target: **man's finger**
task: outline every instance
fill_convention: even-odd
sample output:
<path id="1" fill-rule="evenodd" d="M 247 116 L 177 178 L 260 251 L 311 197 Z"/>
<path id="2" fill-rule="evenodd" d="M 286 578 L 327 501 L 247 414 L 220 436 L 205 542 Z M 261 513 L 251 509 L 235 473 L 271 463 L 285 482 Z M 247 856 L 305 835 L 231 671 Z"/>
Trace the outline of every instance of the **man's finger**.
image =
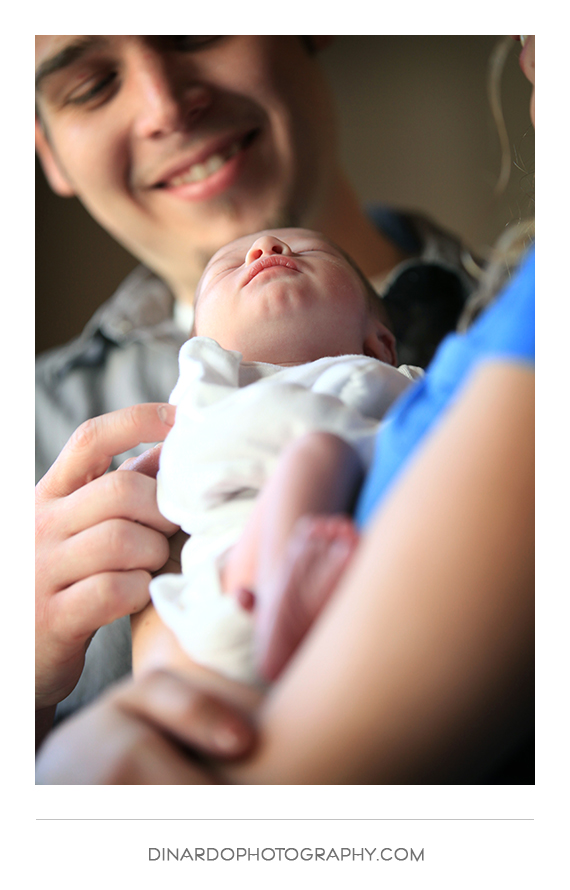
<path id="1" fill-rule="evenodd" d="M 113 457 L 142 443 L 162 441 L 174 423 L 175 408 L 167 403 L 148 403 L 133 406 L 93 418 L 82 424 L 70 438 L 55 462 L 37 486 L 38 493 L 48 498 L 63 497 L 103 474 L 108 468 Z"/>
<path id="2" fill-rule="evenodd" d="M 122 709 L 112 697 L 106 697 L 64 723 L 49 735 L 39 753 L 36 770 L 36 784 L 74 784 L 88 785 L 139 784 L 209 784 L 213 781 L 206 770 L 198 766 L 187 753 L 183 751 L 150 722 L 141 719 Z"/>
<path id="3" fill-rule="evenodd" d="M 109 519 L 83 531 L 60 543 L 52 563 L 50 576 L 54 591 L 59 591 L 83 579 L 101 572 L 114 571 L 128 571 L 140 568 L 153 572 L 161 568 L 169 557 L 169 549 L 168 540 L 161 533 L 135 522 L 119 519 Z"/>
<path id="4" fill-rule="evenodd" d="M 146 606 L 150 598 L 149 589 L 150 573 L 139 569 L 130 571 L 104 572 L 84 579 L 59 592 L 51 601 L 53 630 L 61 640 L 85 640 L 99 628 L 121 617 L 136 613 Z"/>
<path id="5" fill-rule="evenodd" d="M 69 537 L 112 518 L 119 518 L 134 521 L 169 536 L 178 528 L 160 514 L 156 499 L 156 480 L 139 473 L 116 472 L 108 473 L 72 493 L 58 503 L 58 528 L 61 539 Z"/>
<path id="6" fill-rule="evenodd" d="M 158 472 L 160 455 L 163 443 L 161 442 L 137 456 L 126 459 L 117 469 L 124 470 L 134 471 L 150 477 L 155 478 Z"/>
<path id="7" fill-rule="evenodd" d="M 231 758 L 244 755 L 251 749 L 254 739 L 254 730 L 246 717 L 235 708 L 192 685 L 176 674 L 164 671 L 154 671 L 139 679 L 137 683 L 126 686 L 117 694 L 121 707 L 129 712 L 153 723 L 185 745 L 211 755 Z"/>

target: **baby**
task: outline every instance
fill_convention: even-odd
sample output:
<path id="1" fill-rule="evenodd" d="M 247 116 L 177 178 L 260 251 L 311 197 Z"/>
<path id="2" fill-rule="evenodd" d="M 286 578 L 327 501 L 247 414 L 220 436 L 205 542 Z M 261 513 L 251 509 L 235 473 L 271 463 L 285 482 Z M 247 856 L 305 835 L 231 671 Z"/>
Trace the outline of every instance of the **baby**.
<path id="1" fill-rule="evenodd" d="M 253 647 L 252 589 L 258 598 L 270 582 L 297 519 L 304 514 L 348 512 L 364 472 L 371 461 L 378 424 L 393 401 L 422 371 L 404 365 L 396 369 L 395 339 L 384 323 L 382 303 L 362 274 L 340 248 L 317 232 L 293 228 L 266 231 L 239 239 L 219 250 L 208 263 L 196 292 L 194 334 L 179 351 L 180 376 L 169 401 L 177 406 L 176 421 L 162 448 L 158 478 L 158 502 L 161 512 L 191 536 L 182 550 L 181 574 L 164 574 L 153 579 L 150 590 L 155 609 L 191 659 L 250 685 L 261 682 Z M 336 449 L 331 471 L 320 458 L 305 480 L 289 477 L 282 453 L 295 448 L 307 433 L 330 435 Z M 340 523 L 331 533 L 350 542 L 350 531 Z"/>

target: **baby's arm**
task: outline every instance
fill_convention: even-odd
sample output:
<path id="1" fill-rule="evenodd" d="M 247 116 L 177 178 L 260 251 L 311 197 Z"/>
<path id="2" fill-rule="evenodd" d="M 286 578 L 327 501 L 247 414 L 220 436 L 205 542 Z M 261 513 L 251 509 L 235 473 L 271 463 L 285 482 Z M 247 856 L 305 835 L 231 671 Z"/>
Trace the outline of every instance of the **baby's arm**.
<path id="1" fill-rule="evenodd" d="M 263 673 L 269 679 L 275 678 L 330 594 L 358 538 L 348 517 L 361 482 L 363 469 L 356 451 L 340 437 L 324 432 L 312 432 L 293 442 L 284 452 L 274 473 L 263 490 L 240 540 L 229 556 L 224 570 L 223 588 L 230 593 L 245 590 L 255 590 L 257 655 Z M 305 519 L 304 526 L 294 534 L 300 519 Z"/>
<path id="2" fill-rule="evenodd" d="M 356 545 L 356 534 L 351 532 L 351 520 L 339 518 L 337 514 L 350 512 L 362 478 L 362 465 L 356 452 L 343 440 L 332 434 L 317 432 L 308 434 L 291 444 L 284 452 L 276 470 L 259 497 L 248 525 L 226 564 L 223 587 L 229 592 L 243 587 L 256 589 L 256 630 L 258 659 L 266 676 L 273 680 L 291 656 L 330 594 L 340 573 L 339 567 Z M 151 603 L 131 618 L 133 675 L 138 678 L 157 669 L 174 671 L 206 685 L 210 692 L 213 683 L 220 694 L 228 693 L 236 704 L 250 713 L 262 699 L 258 691 L 232 681 L 194 662 L 181 647 L 172 631 L 166 626 Z M 179 555 L 175 542 L 186 537 L 179 533 L 173 539 L 168 570 L 173 570 Z M 333 538 L 337 547 L 336 555 L 326 550 L 318 557 L 324 541 Z M 292 547 L 303 552 L 292 554 Z M 307 519 L 317 513 L 319 518 Z"/>
<path id="3" fill-rule="evenodd" d="M 296 523 L 303 516 L 349 514 L 363 477 L 363 468 L 356 450 L 346 442 L 343 431 L 349 428 L 357 442 L 359 425 L 366 419 L 380 419 L 393 402 L 418 374 L 416 369 L 397 370 L 380 362 L 371 362 L 353 369 L 343 365 L 325 371 L 324 376 L 331 375 L 325 384 L 323 379 L 319 380 L 319 392 L 310 390 L 301 395 L 298 388 L 288 394 L 289 399 L 294 400 L 294 413 L 300 425 L 305 419 L 314 430 L 316 418 L 320 418 L 331 432 L 310 432 L 297 439 L 284 450 L 276 470 L 258 498 L 254 510 L 238 544 L 228 558 L 222 579 L 223 589 L 227 591 L 254 590 L 261 599 L 261 608 L 275 599 L 276 567 L 281 566 Z M 333 429 L 340 431 L 340 435 L 334 435 Z M 331 537 L 329 527 L 325 537 Z M 318 533 L 312 528 L 313 538 Z"/>
<path id="4" fill-rule="evenodd" d="M 256 654 L 259 668 L 267 679 L 274 679 L 283 667 L 330 595 L 357 542 L 357 536 L 348 517 L 362 478 L 362 465 L 356 451 L 342 439 L 329 433 L 315 432 L 299 438 L 285 450 L 274 473 L 258 498 L 253 512 L 239 542 L 229 555 L 222 580 L 223 589 L 230 595 L 244 589 L 255 591 L 256 623 Z M 133 671 L 135 675 L 157 668 L 201 670 L 182 649 L 175 636 L 160 619 L 153 606 L 132 617 L 133 651 Z M 180 571 L 177 541 L 183 544 L 185 537 L 180 531 L 171 541 L 171 555 L 166 570 Z"/>

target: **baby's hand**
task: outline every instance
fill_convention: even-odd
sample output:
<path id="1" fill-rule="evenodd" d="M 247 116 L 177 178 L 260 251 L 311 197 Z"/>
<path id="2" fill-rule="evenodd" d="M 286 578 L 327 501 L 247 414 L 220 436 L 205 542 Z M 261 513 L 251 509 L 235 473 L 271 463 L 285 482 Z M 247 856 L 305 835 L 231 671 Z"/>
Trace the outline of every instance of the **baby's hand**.
<path id="1" fill-rule="evenodd" d="M 325 515 L 321 516 L 304 516 L 296 524 L 281 566 L 275 566 L 275 581 L 272 586 L 271 596 L 260 601 L 256 623 L 256 662 L 261 673 L 268 681 L 276 679 L 333 593 L 358 544 L 358 534 L 351 519 L 343 515 Z"/>

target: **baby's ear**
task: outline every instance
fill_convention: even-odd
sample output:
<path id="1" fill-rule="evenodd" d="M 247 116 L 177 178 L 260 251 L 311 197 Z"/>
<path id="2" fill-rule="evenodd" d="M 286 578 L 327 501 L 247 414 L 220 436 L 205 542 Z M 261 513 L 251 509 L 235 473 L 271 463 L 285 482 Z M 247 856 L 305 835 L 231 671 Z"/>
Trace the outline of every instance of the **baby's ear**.
<path id="1" fill-rule="evenodd" d="M 394 336 L 390 330 L 376 318 L 372 317 L 369 320 L 367 333 L 364 342 L 364 354 L 378 359 L 393 366 L 397 366 L 396 341 Z"/>

